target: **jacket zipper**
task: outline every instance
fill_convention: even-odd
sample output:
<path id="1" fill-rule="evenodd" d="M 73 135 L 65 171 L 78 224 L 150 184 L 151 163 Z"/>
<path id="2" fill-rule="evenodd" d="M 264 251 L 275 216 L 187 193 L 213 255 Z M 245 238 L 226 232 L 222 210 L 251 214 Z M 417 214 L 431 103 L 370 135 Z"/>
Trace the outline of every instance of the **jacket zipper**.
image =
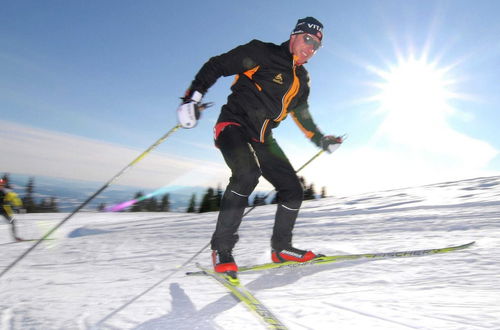
<path id="1" fill-rule="evenodd" d="M 287 92 L 286 92 L 282 98 L 282 109 L 280 113 L 273 121 L 278 122 L 285 118 L 287 114 L 288 107 L 291 101 L 297 94 L 300 87 L 300 85 L 297 75 L 296 77 L 296 72 L 295 59 L 294 59 L 292 68 L 293 74 L 293 80 L 291 85 Z M 261 128 L 260 135 L 260 142 L 264 144 L 265 133 L 267 129 L 270 119 L 266 119 L 263 124 Z"/>

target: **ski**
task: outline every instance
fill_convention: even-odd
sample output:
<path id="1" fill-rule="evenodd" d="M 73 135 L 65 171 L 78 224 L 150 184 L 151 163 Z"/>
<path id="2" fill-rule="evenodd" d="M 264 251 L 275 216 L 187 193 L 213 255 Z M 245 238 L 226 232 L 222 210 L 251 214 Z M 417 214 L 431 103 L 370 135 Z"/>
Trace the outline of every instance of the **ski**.
<path id="1" fill-rule="evenodd" d="M 350 260 L 369 259 L 384 259 L 397 258 L 414 257 L 431 255 L 445 253 L 465 249 L 473 245 L 475 242 L 473 241 L 466 244 L 440 248 L 417 250 L 400 251 L 373 253 L 351 254 L 327 256 L 320 256 L 309 261 L 301 262 L 290 261 L 281 263 L 269 263 L 246 266 L 239 267 L 238 273 L 245 272 L 268 270 L 286 268 L 291 268 L 315 265 L 326 265 L 332 263 Z M 185 275 L 202 275 L 201 272 L 189 272 Z"/>
<path id="2" fill-rule="evenodd" d="M 229 290 L 232 295 L 239 301 L 241 302 L 262 321 L 266 324 L 269 329 L 287 329 L 287 327 L 261 302 L 240 282 L 235 273 L 230 274 L 218 273 L 212 270 L 205 268 L 197 263 L 196 266 L 201 270 L 199 274 L 208 276 L 213 278 Z"/>

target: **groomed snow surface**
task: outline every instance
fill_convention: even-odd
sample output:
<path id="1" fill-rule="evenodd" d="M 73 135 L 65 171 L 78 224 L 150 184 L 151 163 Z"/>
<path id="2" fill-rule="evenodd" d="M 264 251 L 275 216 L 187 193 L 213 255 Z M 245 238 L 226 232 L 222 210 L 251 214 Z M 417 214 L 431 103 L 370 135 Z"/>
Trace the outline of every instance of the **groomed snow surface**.
<path id="1" fill-rule="evenodd" d="M 294 245 L 326 254 L 339 254 L 395 251 L 446 247 L 476 241 L 475 245 L 465 250 L 445 254 L 402 259 L 349 261 L 319 267 L 240 274 L 241 281 L 291 329 L 451 329 L 500 329 L 500 177 L 496 176 L 344 197 L 337 196 L 304 203 L 295 228 Z M 202 276 L 185 276 L 186 271 L 196 270 L 194 262 L 210 265 L 210 252 L 207 248 L 185 267 L 179 267 L 208 244 L 218 213 L 191 214 L 183 213 L 125 213 L 78 213 L 54 234 L 55 240 L 45 241 L 0 279 L 0 329 L 264 329 L 265 325 L 213 279 Z M 240 229 L 240 240 L 233 253 L 239 265 L 246 265 L 271 261 L 269 243 L 276 205 L 257 207 L 244 220 Z M 17 217 L 20 234 L 25 238 L 40 237 L 68 214 L 24 214 Z M 5 268 L 35 242 L 12 243 L 7 222 L 0 222 L 0 270 Z"/>

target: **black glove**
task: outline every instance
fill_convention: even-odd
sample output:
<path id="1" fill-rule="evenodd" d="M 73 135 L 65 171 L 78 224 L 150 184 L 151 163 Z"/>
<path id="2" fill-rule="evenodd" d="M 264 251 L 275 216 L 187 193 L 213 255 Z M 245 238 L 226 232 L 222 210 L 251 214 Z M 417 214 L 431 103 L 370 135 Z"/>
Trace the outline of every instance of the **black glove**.
<path id="1" fill-rule="evenodd" d="M 327 153 L 331 153 L 337 149 L 343 141 L 343 137 L 341 136 L 325 135 L 327 136 L 323 136 L 320 142 L 320 145 L 323 150 L 329 152 Z"/>

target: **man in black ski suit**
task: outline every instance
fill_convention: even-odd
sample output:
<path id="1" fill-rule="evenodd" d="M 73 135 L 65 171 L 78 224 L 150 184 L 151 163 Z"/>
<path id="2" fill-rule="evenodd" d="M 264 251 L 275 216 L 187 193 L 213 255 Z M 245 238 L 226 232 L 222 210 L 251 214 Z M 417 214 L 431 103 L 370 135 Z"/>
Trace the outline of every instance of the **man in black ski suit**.
<path id="1" fill-rule="evenodd" d="M 276 188 L 278 204 L 271 242 L 273 262 L 281 262 L 292 260 L 302 262 L 312 259 L 317 255 L 311 251 L 300 250 L 292 246 L 292 232 L 303 197 L 303 189 L 294 169 L 274 138 L 271 131 L 275 127 L 290 114 L 298 126 L 313 143 L 331 153 L 343 141 L 340 137 L 322 134 L 313 121 L 308 109 L 309 81 L 308 73 L 303 65 L 320 49 L 324 26 L 312 16 L 298 20 L 289 40 L 279 45 L 253 40 L 226 53 L 211 58 L 204 64 L 195 77 L 185 95 L 177 113 L 180 124 L 185 128 L 195 127 L 200 114 L 198 108 L 203 96 L 219 77 L 236 75 L 227 103 L 223 106 L 214 130 L 214 139 L 232 173 L 229 183 L 222 198 L 221 207 L 216 227 L 211 243 L 214 268 L 216 272 L 237 271 L 237 266 L 232 255 L 232 250 L 238 240 L 238 230 L 249 196 L 255 188 L 261 175 Z"/>

